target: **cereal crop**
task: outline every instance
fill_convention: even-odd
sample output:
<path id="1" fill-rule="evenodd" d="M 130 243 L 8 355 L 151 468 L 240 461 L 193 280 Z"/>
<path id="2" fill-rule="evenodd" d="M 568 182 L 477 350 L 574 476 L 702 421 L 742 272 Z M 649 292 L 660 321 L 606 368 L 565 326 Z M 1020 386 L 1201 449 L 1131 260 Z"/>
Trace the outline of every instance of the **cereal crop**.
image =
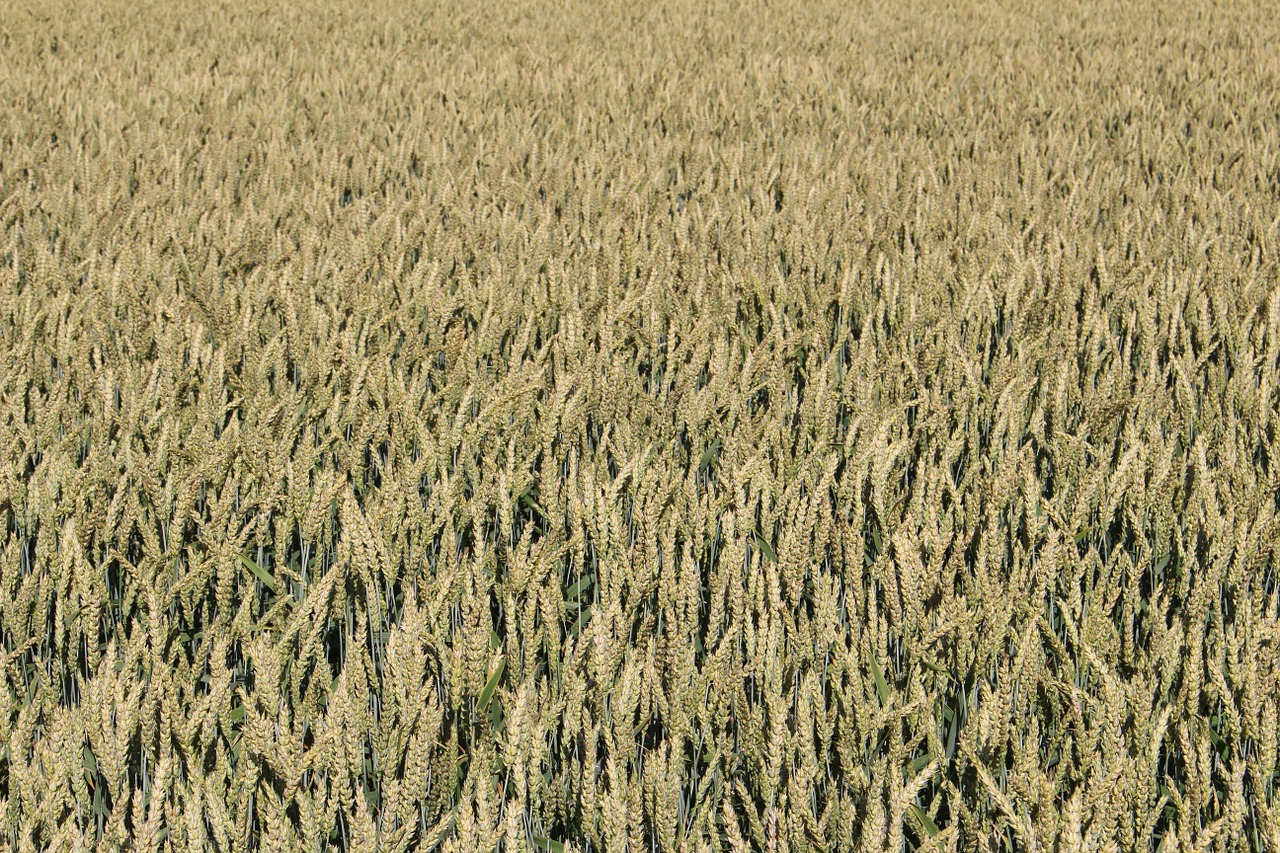
<path id="1" fill-rule="evenodd" d="M 8 0 L 0 9 L 0 850 L 367 851 L 1280 851 L 1280 15 L 1238 0 L 835 3 L 831 0 L 346 2 Z"/>

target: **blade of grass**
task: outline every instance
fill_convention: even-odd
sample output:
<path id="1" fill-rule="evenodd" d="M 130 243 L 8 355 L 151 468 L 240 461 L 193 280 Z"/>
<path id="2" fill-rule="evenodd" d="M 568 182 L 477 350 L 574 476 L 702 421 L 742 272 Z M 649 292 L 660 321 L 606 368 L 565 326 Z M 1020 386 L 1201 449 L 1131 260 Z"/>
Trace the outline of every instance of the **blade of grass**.
<path id="1" fill-rule="evenodd" d="M 700 459 L 698 466 L 698 471 L 701 472 L 709 468 L 721 445 L 720 439 L 716 438 L 704 451 Z"/>
<path id="2" fill-rule="evenodd" d="M 935 837 L 940 834 L 940 830 L 926 812 L 914 804 L 909 804 L 907 808 L 923 832 L 930 837 Z"/>
<path id="3" fill-rule="evenodd" d="M 754 534 L 757 544 L 763 555 L 769 562 L 777 563 L 777 556 L 770 544 L 757 530 Z"/>
<path id="4" fill-rule="evenodd" d="M 891 691 L 874 655 L 870 655 L 869 658 L 870 667 L 880 702 L 882 706 L 887 705 Z"/>
<path id="5" fill-rule="evenodd" d="M 499 659 L 499 661 L 494 671 L 490 676 L 481 693 L 478 699 L 478 707 L 480 711 L 485 711 L 493 697 L 495 691 L 505 669 L 505 657 Z"/>
<path id="6" fill-rule="evenodd" d="M 253 574 L 256 579 L 273 592 L 276 590 L 276 582 L 272 575 L 265 569 L 257 563 L 244 555 L 240 555 L 239 558 L 242 564 Z"/>

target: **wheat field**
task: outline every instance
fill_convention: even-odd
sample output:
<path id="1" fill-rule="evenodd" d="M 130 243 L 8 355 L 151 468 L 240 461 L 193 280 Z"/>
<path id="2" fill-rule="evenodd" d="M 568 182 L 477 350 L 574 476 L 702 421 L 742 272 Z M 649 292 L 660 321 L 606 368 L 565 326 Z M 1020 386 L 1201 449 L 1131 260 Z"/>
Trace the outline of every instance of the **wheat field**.
<path id="1" fill-rule="evenodd" d="M 176 851 L 1149 851 L 1280 851 L 1280 18 L 1249 2 L 764 2 L 249 2 L 8 0 L 0 10 L 0 850 Z"/>

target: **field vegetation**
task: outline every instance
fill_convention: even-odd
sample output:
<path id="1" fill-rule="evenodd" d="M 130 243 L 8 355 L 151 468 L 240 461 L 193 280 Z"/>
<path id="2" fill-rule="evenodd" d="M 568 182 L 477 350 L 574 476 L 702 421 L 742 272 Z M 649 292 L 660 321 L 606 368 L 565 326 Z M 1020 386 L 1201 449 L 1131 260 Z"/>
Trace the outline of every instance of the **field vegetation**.
<path id="1" fill-rule="evenodd" d="M 11 0 L 0 9 L 0 849 L 33 850 L 853 851 L 1280 851 L 1280 19 L 1247 2 L 655 2 L 297 3 Z"/>

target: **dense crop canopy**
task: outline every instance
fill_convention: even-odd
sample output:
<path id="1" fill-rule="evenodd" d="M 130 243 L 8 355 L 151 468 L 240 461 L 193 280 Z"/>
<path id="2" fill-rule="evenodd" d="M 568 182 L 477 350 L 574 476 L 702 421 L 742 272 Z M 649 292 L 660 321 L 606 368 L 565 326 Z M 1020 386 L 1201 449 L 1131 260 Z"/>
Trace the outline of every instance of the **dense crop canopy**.
<path id="1" fill-rule="evenodd" d="M 0 12 L 0 847 L 7 849 L 604 851 L 785 850 L 1280 850 L 1280 440 L 1280 21 L 1245 3 L 1071 3 L 609 2 L 43 2 L 10 0 Z"/>

